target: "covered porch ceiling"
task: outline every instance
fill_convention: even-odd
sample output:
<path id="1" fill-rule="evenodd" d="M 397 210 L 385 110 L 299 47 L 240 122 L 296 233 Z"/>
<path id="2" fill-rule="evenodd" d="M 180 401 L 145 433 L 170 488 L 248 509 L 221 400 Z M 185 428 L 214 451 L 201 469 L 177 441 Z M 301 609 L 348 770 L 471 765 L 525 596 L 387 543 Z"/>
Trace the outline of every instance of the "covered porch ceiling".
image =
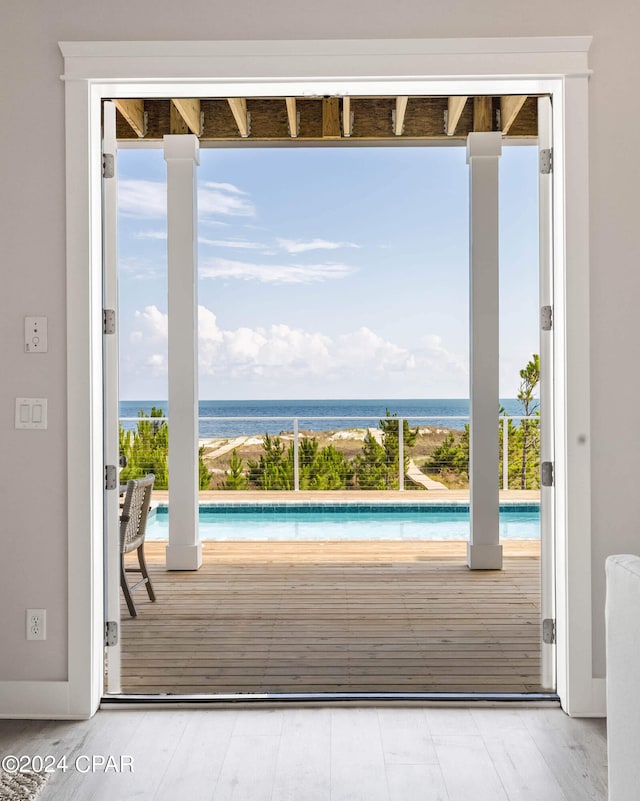
<path id="1" fill-rule="evenodd" d="M 167 134 L 195 134 L 203 142 L 301 142 L 313 143 L 344 140 L 392 142 L 401 140 L 446 142 L 465 139 L 470 132 L 500 131 L 504 135 L 516 139 L 536 138 L 538 133 L 537 96 L 510 95 L 498 97 L 478 96 L 318 97 L 228 98 L 112 99 L 117 109 L 117 137 L 121 140 L 157 141 Z"/>

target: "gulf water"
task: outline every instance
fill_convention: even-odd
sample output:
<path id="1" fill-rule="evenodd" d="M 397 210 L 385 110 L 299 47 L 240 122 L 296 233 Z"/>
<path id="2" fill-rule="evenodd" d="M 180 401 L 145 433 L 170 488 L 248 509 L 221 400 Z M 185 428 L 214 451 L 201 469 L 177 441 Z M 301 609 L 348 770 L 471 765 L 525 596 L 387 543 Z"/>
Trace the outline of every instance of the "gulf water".
<path id="1" fill-rule="evenodd" d="M 213 420 L 200 419 L 199 434 L 200 438 L 250 436 L 293 431 L 293 418 L 307 418 L 299 421 L 299 429 L 317 431 L 350 428 L 377 427 L 378 420 L 384 417 L 387 411 L 407 419 L 410 425 L 456 429 L 463 429 L 469 415 L 469 399 L 359 399 L 355 400 L 200 400 L 199 405 L 199 418 L 228 418 Z M 153 407 L 160 408 L 165 416 L 168 411 L 168 402 L 161 400 L 120 401 L 120 417 L 134 418 L 142 411 L 149 414 Z M 516 398 L 500 399 L 500 404 L 507 415 L 523 415 L 522 405 Z M 128 428 L 134 427 L 136 422 L 122 422 Z M 248 419 L 256 417 L 273 419 L 259 421 Z M 496 420 L 500 411 L 496 407 Z"/>

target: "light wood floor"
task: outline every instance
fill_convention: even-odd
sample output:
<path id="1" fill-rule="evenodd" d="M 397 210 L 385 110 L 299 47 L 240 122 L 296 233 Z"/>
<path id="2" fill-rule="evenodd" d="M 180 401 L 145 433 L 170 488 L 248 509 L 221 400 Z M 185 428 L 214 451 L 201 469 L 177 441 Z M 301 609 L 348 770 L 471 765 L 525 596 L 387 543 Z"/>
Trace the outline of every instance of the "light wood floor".
<path id="1" fill-rule="evenodd" d="M 606 801 L 606 737 L 604 720 L 571 719 L 558 709 L 413 709 L 369 708 L 285 709 L 265 710 L 214 710 L 104 711 L 84 722 L 0 721 L 0 754 L 67 756 L 68 771 L 56 771 L 37 801 L 314 801 Z M 132 757 L 133 773 L 78 772 L 75 760 L 79 756 Z"/>
<path id="2" fill-rule="evenodd" d="M 146 551 L 158 602 L 151 604 L 142 588 L 136 594 L 138 618 L 131 618 L 122 606 L 122 690 L 131 693 L 313 692 L 464 692 L 539 692 L 539 545 L 535 542 L 505 542 L 503 571 L 469 571 L 465 565 L 466 544 L 461 542 L 245 542 L 204 544 L 204 564 L 198 572 L 167 572 L 164 568 L 164 544 L 147 542 Z"/>

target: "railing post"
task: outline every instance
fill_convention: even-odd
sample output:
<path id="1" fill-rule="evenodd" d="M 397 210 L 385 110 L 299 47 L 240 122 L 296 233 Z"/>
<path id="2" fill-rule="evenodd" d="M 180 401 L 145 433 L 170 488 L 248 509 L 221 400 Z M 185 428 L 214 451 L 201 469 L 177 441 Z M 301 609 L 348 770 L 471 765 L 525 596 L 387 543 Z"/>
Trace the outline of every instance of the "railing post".
<path id="1" fill-rule="evenodd" d="M 399 452 L 398 454 L 399 458 L 399 490 L 404 492 L 404 441 L 403 418 L 398 418 L 398 446 Z"/>
<path id="2" fill-rule="evenodd" d="M 293 420 L 294 434 L 294 491 L 298 492 L 300 488 L 299 483 L 299 422 L 297 417 Z"/>
<path id="3" fill-rule="evenodd" d="M 505 414 L 503 417 L 503 490 L 509 490 L 508 477 L 509 464 L 508 449 L 508 422 L 509 418 Z"/>

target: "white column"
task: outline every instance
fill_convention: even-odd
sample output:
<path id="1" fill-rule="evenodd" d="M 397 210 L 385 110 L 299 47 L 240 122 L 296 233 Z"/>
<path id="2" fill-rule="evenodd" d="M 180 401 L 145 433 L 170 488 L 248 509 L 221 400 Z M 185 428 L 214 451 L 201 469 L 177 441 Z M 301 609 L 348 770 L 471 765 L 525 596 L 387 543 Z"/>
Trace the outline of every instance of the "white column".
<path id="1" fill-rule="evenodd" d="M 499 542 L 499 449 L 498 445 L 499 377 L 499 273 L 498 166 L 501 153 L 501 134 L 497 132 L 469 133 L 467 141 L 467 162 L 470 168 L 470 394 L 471 403 L 470 426 L 470 510 L 471 530 L 467 558 L 467 565 L 473 569 L 502 569 L 502 547 Z"/>
<path id="2" fill-rule="evenodd" d="M 166 135 L 164 139 L 164 156 L 167 163 L 168 279 L 168 384 L 169 406 L 169 543 L 166 550 L 166 566 L 168 570 L 196 570 L 202 565 L 202 552 L 198 528 L 198 372 L 197 349 L 197 168 L 199 164 L 199 144 L 195 135 Z"/>

